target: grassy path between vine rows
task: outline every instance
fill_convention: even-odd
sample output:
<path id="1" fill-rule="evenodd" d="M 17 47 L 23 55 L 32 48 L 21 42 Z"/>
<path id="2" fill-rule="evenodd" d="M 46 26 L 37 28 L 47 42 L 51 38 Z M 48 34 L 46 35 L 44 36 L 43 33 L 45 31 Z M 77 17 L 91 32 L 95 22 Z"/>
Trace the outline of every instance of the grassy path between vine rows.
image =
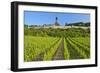
<path id="1" fill-rule="evenodd" d="M 64 60 L 64 44 L 63 40 L 64 42 L 63 38 L 55 54 L 53 58 L 53 60 Z"/>

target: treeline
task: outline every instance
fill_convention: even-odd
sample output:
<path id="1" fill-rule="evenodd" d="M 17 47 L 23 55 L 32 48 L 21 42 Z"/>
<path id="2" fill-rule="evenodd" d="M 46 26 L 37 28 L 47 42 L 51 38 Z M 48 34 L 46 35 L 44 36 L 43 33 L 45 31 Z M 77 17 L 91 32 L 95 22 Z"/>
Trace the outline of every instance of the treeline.
<path id="1" fill-rule="evenodd" d="M 26 28 L 31 27 L 40 27 L 40 25 L 30 25 L 24 24 L 25 29 Z"/>
<path id="2" fill-rule="evenodd" d="M 87 23 L 81 22 L 78 22 L 74 23 L 68 23 L 70 24 L 66 23 L 65 26 L 86 26 L 86 27 L 90 26 L 90 22 L 85 22 Z"/>
<path id="3" fill-rule="evenodd" d="M 51 26 L 54 24 L 49 24 L 37 25 L 30 25 L 24 24 L 24 26 L 25 28 L 30 27 L 30 28 L 39 27 Z"/>
<path id="4" fill-rule="evenodd" d="M 41 28 L 37 29 L 33 28 L 24 28 L 24 35 L 38 36 L 47 37 L 45 36 L 58 37 L 85 37 L 90 36 L 90 28 L 86 29 L 78 28 L 74 28 L 62 29 L 56 28 L 58 29 L 48 28 Z"/>
<path id="5" fill-rule="evenodd" d="M 85 22 L 87 23 L 81 22 L 78 22 L 74 23 L 65 23 L 65 26 L 83 26 L 87 27 L 90 26 L 90 22 Z M 53 26 L 55 24 L 49 24 L 37 25 L 29 25 L 25 24 L 24 27 L 32 27 L 30 28 L 35 27 L 42 27 L 49 26 Z M 61 24 L 57 25 L 60 26 L 60 25 Z"/>

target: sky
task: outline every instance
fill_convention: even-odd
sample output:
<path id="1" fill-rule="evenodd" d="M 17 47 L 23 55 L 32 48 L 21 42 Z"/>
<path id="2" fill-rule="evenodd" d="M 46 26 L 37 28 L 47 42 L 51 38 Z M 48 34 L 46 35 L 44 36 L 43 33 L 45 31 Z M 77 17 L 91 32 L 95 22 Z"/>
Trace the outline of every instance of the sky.
<path id="1" fill-rule="evenodd" d="M 76 13 L 68 13 L 54 12 L 40 12 L 28 11 L 24 11 L 24 24 L 29 25 L 37 25 L 50 24 L 54 24 L 55 22 L 56 17 L 58 17 L 58 23 L 62 26 L 66 25 L 65 24 L 65 23 L 69 23 L 82 22 L 90 22 L 90 14 Z"/>

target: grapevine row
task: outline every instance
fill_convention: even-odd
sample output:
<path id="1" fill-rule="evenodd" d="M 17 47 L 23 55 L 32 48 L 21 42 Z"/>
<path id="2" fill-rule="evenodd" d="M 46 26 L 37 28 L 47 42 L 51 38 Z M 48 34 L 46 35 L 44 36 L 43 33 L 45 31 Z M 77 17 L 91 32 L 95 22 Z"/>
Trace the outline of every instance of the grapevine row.
<path id="1" fill-rule="evenodd" d="M 70 39 L 70 40 L 80 48 L 80 50 L 84 51 L 88 58 L 90 57 L 90 49 L 86 46 L 85 46 L 74 40 Z"/>
<path id="2" fill-rule="evenodd" d="M 87 56 L 85 52 L 85 51 L 82 50 L 75 44 L 68 38 L 66 39 L 68 43 L 72 46 L 72 48 L 76 50 L 80 56 L 80 57 L 87 58 Z"/>
<path id="3" fill-rule="evenodd" d="M 66 59 L 70 59 L 70 56 L 67 45 L 68 44 L 65 39 L 64 37 L 64 58 Z"/>
<path id="4" fill-rule="evenodd" d="M 47 37 L 48 38 L 44 37 L 45 38 L 41 37 L 37 37 L 25 36 L 24 40 L 25 39 L 24 43 L 25 41 L 24 46 L 25 44 L 24 49 L 25 47 L 24 52 L 24 60 L 27 61 L 32 61 L 37 59 L 38 57 L 39 56 L 40 56 L 42 52 L 43 55 L 45 51 L 50 49 L 51 46 L 56 43 L 59 39 L 60 38 Z"/>
<path id="5" fill-rule="evenodd" d="M 52 60 L 54 55 L 58 48 L 58 47 L 60 44 L 62 40 L 61 38 L 57 43 L 48 50 L 49 51 L 44 54 L 44 59 L 42 60 Z"/>

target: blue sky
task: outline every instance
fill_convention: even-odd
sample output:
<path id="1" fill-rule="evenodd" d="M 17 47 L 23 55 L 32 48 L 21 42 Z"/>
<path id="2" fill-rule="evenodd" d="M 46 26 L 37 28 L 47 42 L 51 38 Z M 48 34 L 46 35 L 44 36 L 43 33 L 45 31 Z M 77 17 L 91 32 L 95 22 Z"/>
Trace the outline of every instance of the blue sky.
<path id="1" fill-rule="evenodd" d="M 34 12 L 30 11 L 24 11 L 24 24 L 31 25 L 40 25 L 47 24 L 51 24 L 55 23 L 55 18 L 58 17 L 58 20 L 59 24 L 63 26 L 64 25 L 66 24 L 64 23 L 68 23 L 81 22 L 90 22 L 90 14 L 86 14 L 80 13 L 82 14 L 78 13 L 67 13 L 53 12 L 36 12 L 32 11 Z"/>

